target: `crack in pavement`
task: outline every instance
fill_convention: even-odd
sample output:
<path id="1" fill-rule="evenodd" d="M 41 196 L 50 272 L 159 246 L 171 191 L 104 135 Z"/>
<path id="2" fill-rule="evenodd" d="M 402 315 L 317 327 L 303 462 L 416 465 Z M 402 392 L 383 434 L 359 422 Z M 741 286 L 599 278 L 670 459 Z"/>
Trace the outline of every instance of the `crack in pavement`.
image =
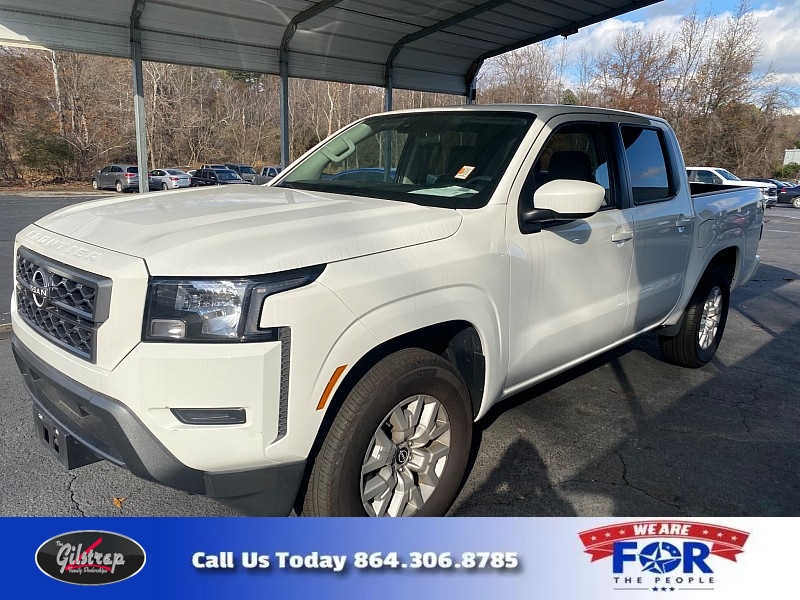
<path id="1" fill-rule="evenodd" d="M 628 479 L 627 465 L 619 449 L 615 449 L 614 452 L 619 459 L 622 466 L 622 479 L 625 485 L 647 496 L 652 499 L 664 504 L 672 507 L 682 512 L 684 512 L 680 505 L 664 500 L 639 487 L 632 485 Z"/>
<path id="2" fill-rule="evenodd" d="M 71 478 L 68 486 L 68 490 L 70 493 L 70 500 L 79 514 L 85 517 L 87 516 L 81 507 L 75 496 L 76 491 L 73 487 L 73 485 L 77 479 L 77 474 L 66 472 Z"/>
<path id="3" fill-rule="evenodd" d="M 751 433 L 752 430 L 750 425 L 747 421 L 746 408 L 757 409 L 755 405 L 759 400 L 757 394 L 764 389 L 764 384 L 763 380 L 756 380 L 754 387 L 746 392 L 751 396 L 750 400 L 737 400 L 735 404 L 740 414 L 742 424 L 747 432 L 747 433 Z"/>

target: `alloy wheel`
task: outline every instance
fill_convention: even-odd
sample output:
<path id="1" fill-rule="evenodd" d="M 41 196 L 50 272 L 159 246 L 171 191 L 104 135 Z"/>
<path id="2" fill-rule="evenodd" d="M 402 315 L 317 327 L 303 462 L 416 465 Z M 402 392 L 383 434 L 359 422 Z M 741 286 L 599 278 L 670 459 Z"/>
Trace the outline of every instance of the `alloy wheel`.
<path id="1" fill-rule="evenodd" d="M 419 511 L 435 490 L 446 465 L 450 451 L 450 419 L 446 409 L 436 398 L 428 395 L 417 395 L 405 399 L 386 415 L 382 424 L 373 435 L 362 463 L 361 474 L 361 497 L 363 506 L 369 516 L 410 516 Z"/>

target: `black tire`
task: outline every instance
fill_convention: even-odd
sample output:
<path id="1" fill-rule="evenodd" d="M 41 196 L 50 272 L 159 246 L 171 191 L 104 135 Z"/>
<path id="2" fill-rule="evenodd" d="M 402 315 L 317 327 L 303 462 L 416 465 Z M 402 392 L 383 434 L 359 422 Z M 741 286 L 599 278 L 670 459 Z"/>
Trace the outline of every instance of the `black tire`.
<path id="1" fill-rule="evenodd" d="M 168 187 L 166 183 L 162 183 L 161 186 L 161 190 L 163 191 L 167 191 L 168 189 Z"/>
<path id="2" fill-rule="evenodd" d="M 367 372 L 350 392 L 333 422 L 312 468 L 303 503 L 302 514 L 306 516 L 368 516 L 366 505 L 375 506 L 368 500 L 362 501 L 362 485 L 388 470 L 396 483 L 399 478 L 411 478 L 420 492 L 418 506 L 409 500 L 403 513 L 418 516 L 443 516 L 450 507 L 460 488 L 468 462 L 472 438 L 472 409 L 468 391 L 461 377 L 450 363 L 433 353 L 417 348 L 399 351 L 383 359 Z M 388 429 L 393 410 L 405 406 L 413 411 L 413 402 L 424 402 L 424 415 L 436 411 L 438 424 L 442 415 L 449 420 L 449 430 L 429 442 L 420 443 L 413 449 L 406 447 L 405 460 L 402 456 L 403 445 L 409 438 L 413 446 L 413 435 L 396 444 L 390 439 L 393 451 L 383 454 L 390 459 L 378 473 L 362 476 L 362 469 L 369 452 L 378 452 L 377 436 L 382 432 L 399 433 L 393 429 Z M 433 452 L 433 444 L 441 445 L 445 435 L 449 449 L 435 485 L 424 484 L 414 462 L 422 453 Z M 417 427 L 412 423 L 406 431 L 418 431 L 423 419 L 417 417 Z M 386 498 L 394 496 L 393 488 L 387 486 Z"/>
<path id="3" fill-rule="evenodd" d="M 730 277 L 728 271 L 722 267 L 716 266 L 705 273 L 684 311 L 679 332 L 674 336 L 659 335 L 659 343 L 662 353 L 668 362 L 688 368 L 699 368 L 708 363 L 714 356 L 721 340 L 727 319 L 730 295 Z M 704 317 L 707 302 L 712 303 L 708 307 L 712 314 L 717 312 L 718 317 L 715 331 L 708 325 Z M 713 309 L 713 300 L 718 297 L 718 309 Z"/>
<path id="4" fill-rule="evenodd" d="M 792 199 L 792 205 L 795 209 L 796 208 L 800 209 L 800 196 L 798 196 Z"/>
<path id="5" fill-rule="evenodd" d="M 115 185 L 115 188 L 118 193 L 122 193 L 124 191 L 123 188 L 121 181 L 117 181 Z"/>
<path id="6" fill-rule="evenodd" d="M 96 179 L 92 179 L 92 186 L 94 190 L 100 190 L 100 188 L 97 180 Z"/>

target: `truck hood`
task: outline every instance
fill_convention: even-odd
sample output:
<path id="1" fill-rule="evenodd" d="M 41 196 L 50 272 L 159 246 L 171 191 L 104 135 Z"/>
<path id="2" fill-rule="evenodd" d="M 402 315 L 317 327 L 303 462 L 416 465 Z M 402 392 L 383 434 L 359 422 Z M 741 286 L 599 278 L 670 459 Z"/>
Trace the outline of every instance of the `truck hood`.
<path id="1" fill-rule="evenodd" d="M 54 233 L 110 250 L 144 259 L 152 276 L 241 276 L 275 272 L 311 265 L 334 262 L 437 240 L 454 234 L 462 221 L 457 210 L 421 206 L 403 202 L 257 186 L 215 186 L 211 189 L 178 191 L 89 202 L 62 209 L 37 221 L 37 225 Z"/>

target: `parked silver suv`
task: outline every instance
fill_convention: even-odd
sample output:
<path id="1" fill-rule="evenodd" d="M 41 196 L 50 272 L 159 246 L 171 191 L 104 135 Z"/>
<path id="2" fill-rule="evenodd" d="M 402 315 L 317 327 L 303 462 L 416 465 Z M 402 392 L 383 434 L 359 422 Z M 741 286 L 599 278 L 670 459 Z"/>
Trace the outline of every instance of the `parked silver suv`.
<path id="1" fill-rule="evenodd" d="M 121 192 L 139 189 L 138 165 L 120 164 L 113 164 L 102 167 L 102 169 L 95 171 L 92 177 L 92 187 L 97 190 L 108 189 L 116 189 L 117 192 Z M 147 181 L 150 182 L 149 176 Z"/>

